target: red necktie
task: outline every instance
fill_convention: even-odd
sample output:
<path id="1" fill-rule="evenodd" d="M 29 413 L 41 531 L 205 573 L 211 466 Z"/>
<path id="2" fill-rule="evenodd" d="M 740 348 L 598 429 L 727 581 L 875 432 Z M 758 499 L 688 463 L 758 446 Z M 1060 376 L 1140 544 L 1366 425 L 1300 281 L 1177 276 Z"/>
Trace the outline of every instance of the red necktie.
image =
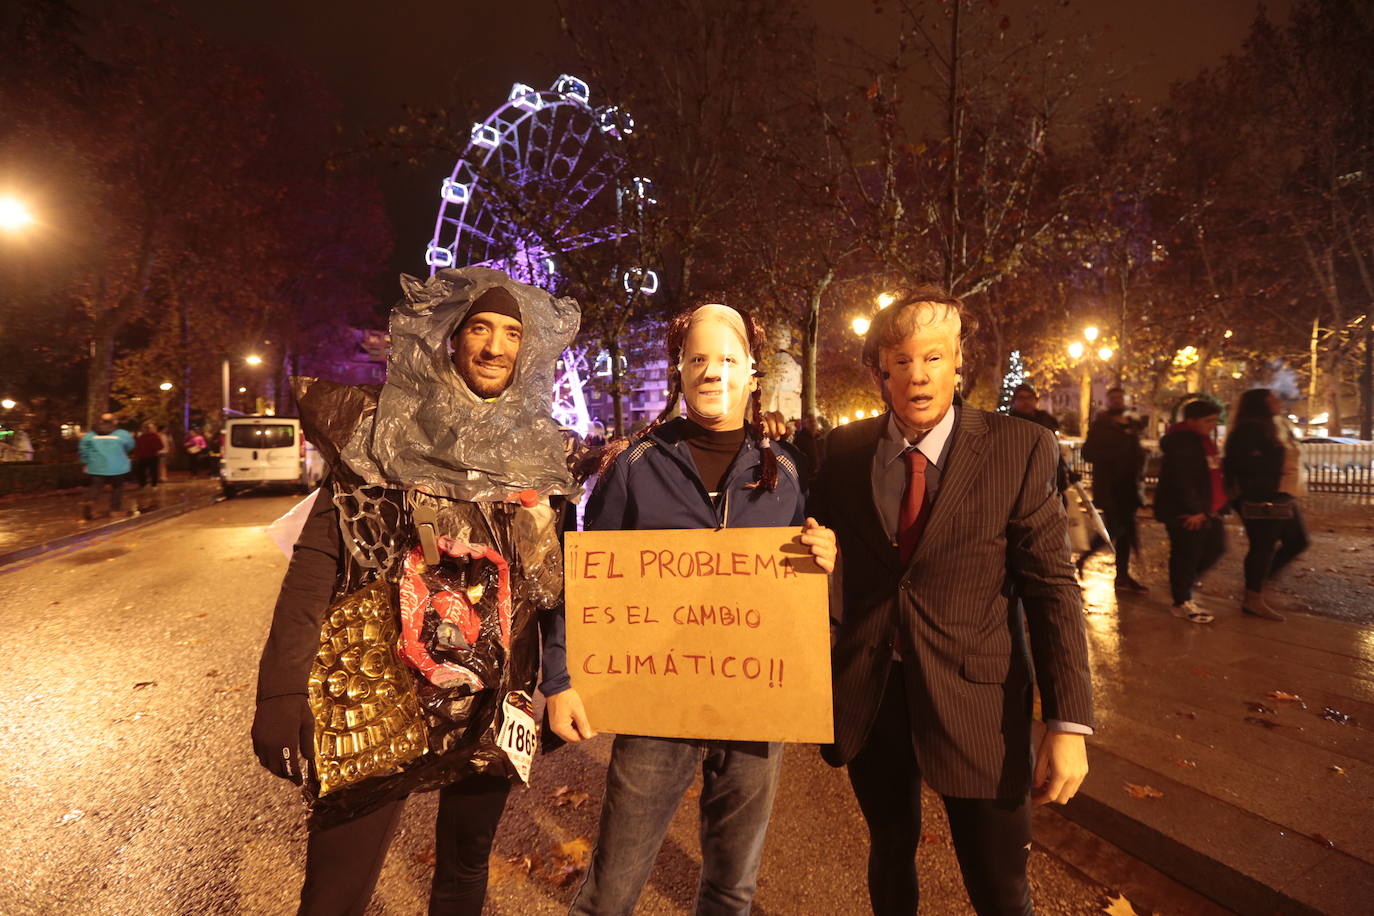
<path id="1" fill-rule="evenodd" d="M 898 540 L 900 556 L 903 564 L 909 560 L 918 542 L 928 514 L 925 510 L 926 500 L 925 472 L 928 461 L 925 455 L 913 447 L 904 452 L 908 471 L 905 491 L 903 495 L 898 527 Z"/>

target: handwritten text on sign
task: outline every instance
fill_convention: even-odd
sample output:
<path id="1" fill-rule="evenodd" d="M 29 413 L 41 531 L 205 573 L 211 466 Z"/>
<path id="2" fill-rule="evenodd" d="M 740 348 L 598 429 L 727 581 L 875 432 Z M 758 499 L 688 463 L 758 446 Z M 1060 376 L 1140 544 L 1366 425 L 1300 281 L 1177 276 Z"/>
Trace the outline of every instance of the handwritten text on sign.
<path id="1" fill-rule="evenodd" d="M 832 741 L 832 722 L 826 577 L 798 540 L 795 527 L 711 530 L 666 530 L 569 533 L 566 544 L 565 571 L 569 670 L 595 728 L 620 733 L 672 737 L 813 742 Z"/>

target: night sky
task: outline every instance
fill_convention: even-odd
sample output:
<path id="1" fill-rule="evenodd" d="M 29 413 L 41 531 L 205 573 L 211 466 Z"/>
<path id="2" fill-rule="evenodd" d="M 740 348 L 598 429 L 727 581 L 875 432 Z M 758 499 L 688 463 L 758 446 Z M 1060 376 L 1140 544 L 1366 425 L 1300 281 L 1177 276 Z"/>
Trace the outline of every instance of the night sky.
<path id="1" fill-rule="evenodd" d="M 561 72 L 579 72 L 574 51 L 560 32 L 553 0 L 483 3 L 460 0 L 334 0 L 326 5 L 315 0 L 184 0 L 187 17 L 214 38 L 233 44 L 260 46 L 318 71 L 342 102 L 348 141 L 361 143 L 364 131 L 402 121 L 402 104 L 466 109 L 476 104 L 484 116 L 502 102 L 515 80 L 546 88 Z M 1184 79 L 1238 49 L 1260 3 L 1256 0 L 1053 0 L 1039 5 L 1058 8 L 1066 32 L 1096 33 L 1104 64 L 1129 73 L 1116 87 L 1152 103 L 1163 101 L 1172 82 Z M 398 271 L 424 272 L 422 253 L 433 229 L 440 175 L 378 165 L 398 247 L 391 261 Z M 876 44 L 892 34 L 892 12 L 877 13 L 869 0 L 812 0 L 818 25 L 829 34 Z M 126 15 L 129 7 L 114 0 L 75 0 L 77 8 L 102 16 Z M 1013 19 L 1035 4 L 1030 0 L 979 0 L 992 3 Z M 1294 0 L 1272 0 L 1266 4 L 1272 18 L 1283 20 Z"/>

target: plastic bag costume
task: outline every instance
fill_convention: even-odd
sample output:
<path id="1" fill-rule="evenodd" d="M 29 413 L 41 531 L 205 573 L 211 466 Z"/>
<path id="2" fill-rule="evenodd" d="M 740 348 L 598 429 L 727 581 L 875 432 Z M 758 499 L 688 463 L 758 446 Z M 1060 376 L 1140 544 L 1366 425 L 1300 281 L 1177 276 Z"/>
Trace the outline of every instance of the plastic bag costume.
<path id="1" fill-rule="evenodd" d="M 443 270 L 426 282 L 403 276 L 404 299 L 392 312 L 388 379 L 380 389 L 298 378 L 297 397 L 306 433 L 333 469 L 322 494 L 336 506 L 345 551 L 307 688 L 315 722 L 315 815 L 325 821 L 356 815 L 409 793 L 442 787 L 472 772 L 492 772 L 526 781 L 533 748 L 532 696 L 539 664 L 537 615 L 562 599 L 561 552 L 550 498 L 574 494 L 561 434 L 550 415 L 555 363 L 576 332 L 580 311 L 574 299 L 558 299 L 490 268 Z M 494 286 L 504 287 L 519 303 L 523 336 L 509 386 L 496 398 L 481 399 L 468 388 L 453 365 L 449 342 L 474 300 Z"/>

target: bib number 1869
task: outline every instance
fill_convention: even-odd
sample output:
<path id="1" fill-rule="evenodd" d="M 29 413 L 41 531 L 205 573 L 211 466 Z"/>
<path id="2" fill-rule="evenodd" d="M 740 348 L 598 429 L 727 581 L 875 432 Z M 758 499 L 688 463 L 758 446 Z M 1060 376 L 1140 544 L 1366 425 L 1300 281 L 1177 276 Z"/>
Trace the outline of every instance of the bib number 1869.
<path id="1" fill-rule="evenodd" d="M 496 741 L 516 769 L 522 782 L 528 784 L 533 757 L 536 749 L 537 731 L 533 717 L 533 698 L 521 691 L 513 691 L 508 693 L 502 705 L 502 722 Z"/>

